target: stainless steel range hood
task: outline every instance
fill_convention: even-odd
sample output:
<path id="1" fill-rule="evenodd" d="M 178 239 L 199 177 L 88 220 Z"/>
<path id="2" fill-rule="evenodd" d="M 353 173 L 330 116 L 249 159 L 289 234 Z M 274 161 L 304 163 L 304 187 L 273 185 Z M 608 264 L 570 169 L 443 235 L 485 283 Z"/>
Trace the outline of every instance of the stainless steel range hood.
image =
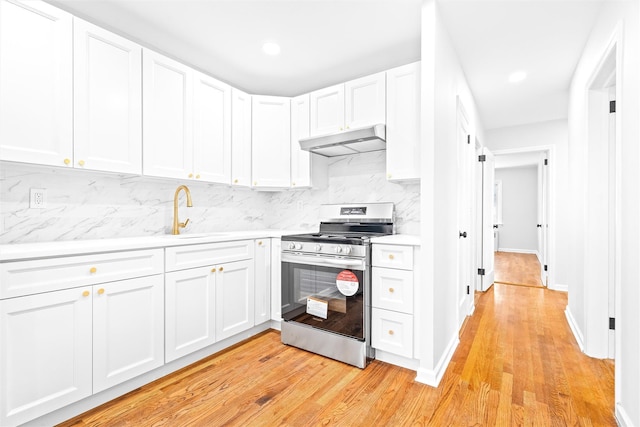
<path id="1" fill-rule="evenodd" d="M 384 150 L 386 147 L 386 132 L 385 125 L 381 124 L 377 125 L 354 129 L 321 136 L 301 139 L 299 141 L 301 149 L 327 157 L 331 157 L 352 154 L 374 151 Z"/>

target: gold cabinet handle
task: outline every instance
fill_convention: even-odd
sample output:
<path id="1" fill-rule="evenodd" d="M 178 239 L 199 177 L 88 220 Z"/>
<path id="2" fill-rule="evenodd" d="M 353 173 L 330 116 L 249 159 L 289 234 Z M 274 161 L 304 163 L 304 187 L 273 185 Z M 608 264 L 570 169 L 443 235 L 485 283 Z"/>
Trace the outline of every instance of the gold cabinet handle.
<path id="1" fill-rule="evenodd" d="M 71 160 L 67 158 L 64 159 L 64 164 L 67 165 L 69 165 L 71 162 Z"/>
<path id="2" fill-rule="evenodd" d="M 347 124 L 346 129 L 350 129 L 350 128 Z"/>
<path id="3" fill-rule="evenodd" d="M 393 287 L 391 287 L 390 289 L 389 287 L 389 292 L 391 293 L 395 293 L 393 292 L 395 291 Z"/>
<path id="4" fill-rule="evenodd" d="M 254 181 L 253 184 L 255 186 L 259 185 L 258 184 L 257 181 Z"/>
<path id="5" fill-rule="evenodd" d="M 388 333 L 390 335 L 394 335 L 394 331 L 393 330 L 389 330 Z"/>
<path id="6" fill-rule="evenodd" d="M 196 179 L 200 179 L 200 174 L 197 174 L 196 177 Z"/>
<path id="7" fill-rule="evenodd" d="M 91 267 L 89 271 L 91 274 L 95 274 L 97 272 L 97 268 L 95 267 Z"/>
<path id="8" fill-rule="evenodd" d="M 392 260 L 394 259 L 394 255 L 393 254 L 389 254 L 389 259 Z"/>
<path id="9" fill-rule="evenodd" d="M 188 176 L 188 178 L 193 178 L 193 174 L 191 173 L 189 173 Z"/>
<path id="10" fill-rule="evenodd" d="M 216 272 L 216 268 L 215 267 L 211 269 L 211 272 L 214 273 Z"/>
<path id="11" fill-rule="evenodd" d="M 340 127 L 339 130 L 342 131 L 343 129 L 343 127 Z"/>
<path id="12" fill-rule="evenodd" d="M 79 160 L 78 163 L 79 166 L 83 166 L 85 165 L 85 161 L 83 160 Z"/>
<path id="13" fill-rule="evenodd" d="M 238 179 L 234 179 L 233 183 L 236 184 L 238 183 Z"/>
<path id="14" fill-rule="evenodd" d="M 102 288 L 101 287 L 98 291 L 99 296 L 100 295 L 104 294 L 105 290 Z"/>
<path id="15" fill-rule="evenodd" d="M 296 186 L 296 183 L 294 182 L 292 182 L 292 186 Z"/>
<path id="16" fill-rule="evenodd" d="M 82 296 L 84 297 L 88 297 L 90 294 L 90 292 L 86 290 L 84 292 L 83 290 Z"/>
<path id="17" fill-rule="evenodd" d="M 388 173 L 390 174 L 387 174 L 387 178 L 390 179 L 392 178 L 392 174 Z"/>
<path id="18" fill-rule="evenodd" d="M 262 241 L 258 241 L 258 245 L 261 246 L 262 245 Z"/>
<path id="19" fill-rule="evenodd" d="M 223 272 L 223 267 L 220 267 L 218 271 L 221 272 Z"/>

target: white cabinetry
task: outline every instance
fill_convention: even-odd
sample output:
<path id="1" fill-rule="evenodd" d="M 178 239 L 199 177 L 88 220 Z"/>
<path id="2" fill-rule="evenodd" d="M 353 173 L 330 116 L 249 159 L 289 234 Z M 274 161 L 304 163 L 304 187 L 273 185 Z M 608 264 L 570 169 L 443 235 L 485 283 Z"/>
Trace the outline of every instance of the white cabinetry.
<path id="1" fill-rule="evenodd" d="M 413 358 L 413 293 L 414 283 L 413 260 L 413 246 L 407 246 L 373 244 L 372 252 L 372 346 L 377 349 L 408 358 Z"/>
<path id="2" fill-rule="evenodd" d="M 291 100 L 291 186 L 299 188 L 302 187 L 311 187 L 311 153 L 300 148 L 299 140 L 305 138 L 309 137 L 310 125 L 310 96 L 308 94 L 296 97 Z"/>
<path id="3" fill-rule="evenodd" d="M 420 179 L 420 62 L 417 62 L 389 70 L 386 74 L 387 82 L 387 93 L 386 97 L 387 111 L 386 143 L 387 171 L 387 178 L 391 181 L 413 180 Z"/>
<path id="4" fill-rule="evenodd" d="M 344 130 L 385 123 L 385 73 L 383 72 L 357 79 L 338 85 L 312 92 L 310 96 L 310 136 L 316 136 L 339 132 Z"/>
<path id="5" fill-rule="evenodd" d="M 163 311 L 164 301 L 161 249 L 41 259 L 0 263 L 0 325 L 0 425 L 13 425 L 26 422 L 162 365 L 164 361 Z"/>
<path id="6" fill-rule="evenodd" d="M 255 241 L 255 312 L 254 321 L 256 325 L 269 321 L 271 317 L 271 243 L 270 239 L 260 239 Z"/>
<path id="7" fill-rule="evenodd" d="M 18 3 L 0 1 L 0 159 L 4 160 L 62 166 L 72 163 L 73 154 L 72 19 L 70 14 L 41 1 L 33 1 Z"/>
<path id="8" fill-rule="evenodd" d="M 254 96 L 252 98 L 252 175 L 253 187 L 262 188 L 289 188 L 291 183 L 290 164 L 290 117 L 290 98 L 269 96 Z"/>
<path id="9" fill-rule="evenodd" d="M 232 89 L 232 185 L 237 186 L 251 187 L 251 173 L 252 153 L 251 149 L 252 141 L 252 113 L 251 96 L 237 89 Z"/>
<path id="10" fill-rule="evenodd" d="M 142 66 L 141 61 L 142 47 L 128 40 L 77 18 L 74 23 L 74 167 L 123 173 L 140 174 L 142 170 Z"/>
<path id="11" fill-rule="evenodd" d="M 281 261 L 281 239 L 279 238 L 272 239 L 271 266 L 271 319 L 278 322 L 282 321 L 281 308 L 281 280 L 282 276 Z"/>
<path id="12" fill-rule="evenodd" d="M 219 341 L 249 329 L 254 326 L 254 267 L 253 260 L 244 260 L 225 264 L 219 267 L 216 279 L 216 336 Z"/>

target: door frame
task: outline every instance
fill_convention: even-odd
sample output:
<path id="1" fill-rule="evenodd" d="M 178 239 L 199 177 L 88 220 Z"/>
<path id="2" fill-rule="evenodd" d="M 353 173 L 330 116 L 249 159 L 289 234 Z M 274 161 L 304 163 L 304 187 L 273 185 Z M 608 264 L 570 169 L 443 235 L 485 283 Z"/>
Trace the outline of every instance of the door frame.
<path id="1" fill-rule="evenodd" d="M 556 283 L 556 277 L 555 272 L 556 260 L 555 256 L 556 252 L 556 212 L 555 208 L 556 186 L 556 155 L 555 153 L 556 147 L 552 145 L 541 145 L 539 146 L 534 146 L 511 149 L 505 149 L 493 151 L 494 156 L 525 153 L 546 152 L 548 161 L 548 179 L 546 183 L 547 188 L 548 212 L 548 243 L 547 264 L 548 268 L 547 275 L 548 279 L 547 286 L 548 289 L 568 292 L 567 285 L 559 286 Z"/>

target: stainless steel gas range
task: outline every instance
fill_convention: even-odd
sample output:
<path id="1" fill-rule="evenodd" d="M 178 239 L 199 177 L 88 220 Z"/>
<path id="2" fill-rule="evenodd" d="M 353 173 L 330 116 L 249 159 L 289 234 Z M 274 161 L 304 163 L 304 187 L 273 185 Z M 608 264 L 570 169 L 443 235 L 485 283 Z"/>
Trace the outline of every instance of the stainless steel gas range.
<path id="1" fill-rule="evenodd" d="M 321 223 L 318 233 L 282 236 L 282 313 L 281 338 L 283 343 L 314 352 L 362 368 L 375 358 L 375 352 L 371 345 L 371 257 L 370 237 L 394 234 L 394 207 L 392 203 L 321 205 L 320 210 Z"/>

